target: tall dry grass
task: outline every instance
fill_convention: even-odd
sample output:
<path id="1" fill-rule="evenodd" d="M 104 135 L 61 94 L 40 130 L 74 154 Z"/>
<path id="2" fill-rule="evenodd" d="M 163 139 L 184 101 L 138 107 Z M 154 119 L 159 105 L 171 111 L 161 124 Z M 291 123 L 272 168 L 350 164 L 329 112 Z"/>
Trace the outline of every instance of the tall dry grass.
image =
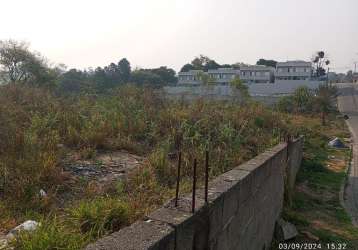
<path id="1" fill-rule="evenodd" d="M 11 215 L 15 218 L 17 213 L 25 214 L 36 212 L 44 215 L 56 213 L 53 202 L 56 198 L 56 191 L 64 181 L 61 164 L 64 149 L 83 152 L 84 157 L 95 154 L 96 150 L 114 150 L 125 149 L 131 152 L 145 156 L 147 160 L 141 167 L 131 173 L 125 183 L 120 184 L 122 190 L 104 194 L 110 203 L 117 199 L 128 208 L 129 212 L 121 215 L 126 223 L 134 221 L 162 204 L 174 194 L 176 159 L 175 155 L 179 149 L 183 154 L 182 179 L 182 192 L 189 191 L 193 159 L 198 158 L 199 185 L 203 180 L 204 156 L 206 150 L 210 151 L 210 175 L 214 177 L 253 157 L 269 147 L 278 143 L 280 135 L 286 133 L 290 127 L 287 123 L 288 116 L 274 111 L 256 103 L 250 102 L 244 105 L 231 102 L 218 102 L 199 100 L 189 103 L 166 100 L 161 94 L 150 89 L 125 86 L 106 96 L 85 95 L 67 98 L 57 96 L 46 90 L 13 85 L 0 87 L 0 204 L 0 208 L 11 212 L 0 221 L 11 221 Z M 105 233 L 109 228 L 102 228 L 102 219 L 96 217 L 99 213 L 90 213 L 96 227 L 83 231 L 79 222 L 76 232 L 85 234 L 83 243 Z M 76 212 L 76 218 L 88 218 L 88 211 L 97 211 L 97 204 L 107 204 L 106 200 L 99 202 L 85 197 L 83 202 L 68 209 Z M 66 228 L 67 218 L 75 213 L 61 212 L 64 219 L 56 220 L 56 225 L 61 224 L 61 235 L 67 235 L 62 229 Z M 38 195 L 40 189 L 45 189 L 49 195 L 45 200 Z M 24 244 L 33 244 L 27 234 Z M 89 208 L 82 206 L 87 202 L 93 202 Z M 86 235 L 93 230 L 100 233 Z M 49 227 L 55 232 L 54 225 L 50 223 Z"/>

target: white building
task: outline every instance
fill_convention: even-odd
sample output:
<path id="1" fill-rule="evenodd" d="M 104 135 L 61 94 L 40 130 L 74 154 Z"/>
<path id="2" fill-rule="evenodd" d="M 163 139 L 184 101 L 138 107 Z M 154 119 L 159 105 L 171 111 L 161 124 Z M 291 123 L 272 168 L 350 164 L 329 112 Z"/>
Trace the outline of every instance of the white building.
<path id="1" fill-rule="evenodd" d="M 275 79 L 275 81 L 288 80 L 303 80 L 307 81 L 311 79 L 312 73 L 312 64 L 311 62 L 301 61 L 288 61 L 286 62 L 278 62 L 276 66 Z"/>
<path id="2" fill-rule="evenodd" d="M 245 82 L 248 83 L 269 83 L 273 82 L 274 78 L 274 68 L 260 65 L 253 65 L 251 66 L 244 66 L 240 67 L 240 79 Z"/>
<path id="3" fill-rule="evenodd" d="M 217 84 L 226 85 L 230 84 L 230 83 L 236 76 L 240 76 L 240 71 L 232 68 L 217 68 L 219 69 L 212 70 L 208 70 L 208 72 L 207 72 L 212 80 Z"/>
<path id="4" fill-rule="evenodd" d="M 178 84 L 183 85 L 197 85 L 201 84 L 201 83 L 200 75 L 205 73 L 201 70 L 191 70 L 187 72 L 179 72 L 178 75 Z"/>
<path id="5" fill-rule="evenodd" d="M 201 79 L 201 75 L 205 74 L 209 76 L 211 78 L 210 81 L 212 81 L 216 84 L 224 85 L 228 85 L 236 76 L 240 76 L 240 71 L 232 68 L 217 68 L 219 69 L 208 70 L 208 72 L 205 72 L 201 70 L 191 70 L 187 72 L 179 72 L 178 75 L 178 84 L 181 85 L 198 85 L 202 83 Z"/>

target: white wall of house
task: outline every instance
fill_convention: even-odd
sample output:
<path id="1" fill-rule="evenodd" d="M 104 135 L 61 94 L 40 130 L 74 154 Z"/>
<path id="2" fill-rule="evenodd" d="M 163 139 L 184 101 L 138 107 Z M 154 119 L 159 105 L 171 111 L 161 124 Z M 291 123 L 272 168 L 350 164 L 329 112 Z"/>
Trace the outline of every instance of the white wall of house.
<path id="1" fill-rule="evenodd" d="M 226 85 L 230 84 L 231 81 L 235 79 L 235 77 L 240 76 L 240 71 L 232 68 L 221 68 L 213 70 L 208 70 L 208 72 L 207 72 L 212 79 L 218 84 L 222 84 Z"/>
<path id="2" fill-rule="evenodd" d="M 272 79 L 272 77 L 274 73 L 274 68 L 270 67 L 254 65 L 252 66 L 244 66 L 240 68 L 240 79 L 248 83 L 270 83 Z"/>
<path id="3" fill-rule="evenodd" d="M 191 70 L 188 72 L 179 72 L 178 75 L 178 84 L 181 85 L 199 85 L 202 83 L 200 78 L 199 75 L 204 73 L 204 71 L 200 70 Z"/>
<path id="4" fill-rule="evenodd" d="M 280 80 L 308 80 L 311 78 L 312 74 L 312 64 L 311 62 L 299 61 L 289 61 L 285 62 L 278 62 L 276 66 L 275 77 L 275 81 Z"/>

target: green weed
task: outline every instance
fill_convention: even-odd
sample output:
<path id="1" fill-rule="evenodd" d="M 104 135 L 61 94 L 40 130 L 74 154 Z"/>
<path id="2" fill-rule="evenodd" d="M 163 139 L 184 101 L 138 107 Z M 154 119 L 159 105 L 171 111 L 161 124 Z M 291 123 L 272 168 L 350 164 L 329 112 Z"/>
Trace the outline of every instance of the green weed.
<path id="1" fill-rule="evenodd" d="M 69 209 L 69 219 L 76 225 L 78 225 L 82 233 L 84 234 L 88 233 L 92 238 L 98 238 L 106 233 L 111 232 L 118 230 L 129 223 L 129 209 L 127 204 L 114 198 L 97 198 L 93 200 L 86 200 L 82 201 L 77 205 Z"/>

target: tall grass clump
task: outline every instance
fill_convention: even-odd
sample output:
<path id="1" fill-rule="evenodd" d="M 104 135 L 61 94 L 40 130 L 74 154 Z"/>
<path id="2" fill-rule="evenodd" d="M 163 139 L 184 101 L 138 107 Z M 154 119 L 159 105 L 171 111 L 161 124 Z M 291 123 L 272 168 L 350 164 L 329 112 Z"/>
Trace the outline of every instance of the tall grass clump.
<path id="1" fill-rule="evenodd" d="M 10 198 L 14 201 L 23 201 L 23 205 L 31 206 L 38 201 L 34 198 L 40 188 L 46 188 L 40 185 L 50 179 L 53 180 L 56 175 L 58 170 L 56 167 L 58 162 L 59 152 L 57 148 L 60 138 L 56 128 L 57 118 L 54 111 L 57 105 L 48 92 L 37 89 L 25 89 L 10 85 L 11 86 L 1 87 L 0 96 L 0 195 L 5 198 Z"/>
<path id="2" fill-rule="evenodd" d="M 64 226 L 59 219 L 55 218 L 53 219 L 45 220 L 41 221 L 40 225 L 35 231 L 31 231 L 27 232 L 25 231 L 20 233 L 16 240 L 16 241 L 11 242 L 15 249 L 24 250 L 39 250 L 62 249 L 75 250 L 82 249 L 85 245 L 87 241 L 85 237 L 83 236 L 77 231 Z"/>
<path id="3" fill-rule="evenodd" d="M 113 198 L 96 198 L 96 199 L 87 201 L 87 200 L 82 201 L 77 205 L 69 209 L 69 218 L 74 224 L 78 226 L 83 234 L 88 234 L 90 237 L 95 239 L 109 232 L 117 231 L 122 227 L 128 225 L 129 221 L 129 209 L 128 205 L 124 202 Z"/>

